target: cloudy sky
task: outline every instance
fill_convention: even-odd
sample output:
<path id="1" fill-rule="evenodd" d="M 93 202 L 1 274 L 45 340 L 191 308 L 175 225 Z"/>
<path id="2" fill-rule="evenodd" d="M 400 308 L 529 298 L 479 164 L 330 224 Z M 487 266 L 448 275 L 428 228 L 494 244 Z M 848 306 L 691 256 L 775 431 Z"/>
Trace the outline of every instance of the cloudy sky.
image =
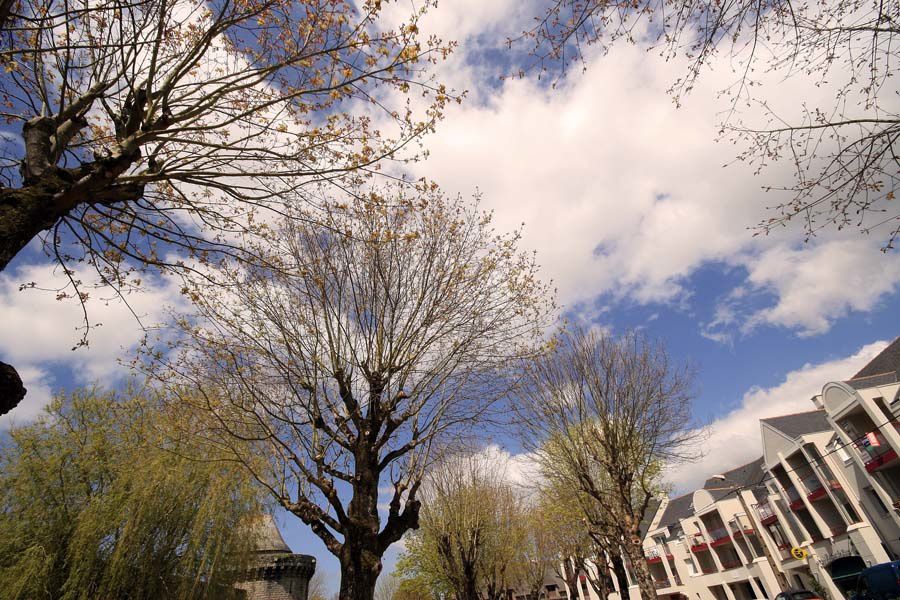
<path id="1" fill-rule="evenodd" d="M 523 28 L 534 8 L 516 0 L 458 0 L 441 2 L 422 27 L 460 42 L 460 49 L 440 70 L 441 78 L 455 88 L 469 90 L 466 101 L 449 109 L 437 132 L 425 140 L 431 157 L 413 167 L 414 174 L 436 179 L 449 193 L 480 196 L 501 230 L 522 227 L 524 246 L 536 250 L 546 278 L 552 279 L 568 316 L 620 331 L 637 326 L 666 341 L 674 355 L 697 366 L 699 387 L 694 413 L 712 431 L 704 460 L 669 474 L 677 489 L 686 490 L 710 475 L 754 458 L 760 453 L 758 419 L 812 408 L 809 399 L 828 380 L 847 378 L 900 332 L 900 253 L 882 254 L 878 238 L 865 238 L 853 231 L 828 233 L 804 245 L 801 231 L 789 228 L 766 237 L 754 237 L 748 228 L 759 221 L 776 198 L 761 187 L 789 183 L 790 170 L 778 164 L 755 176 L 751 167 L 733 160 L 740 149 L 716 138 L 721 113 L 730 106 L 716 93 L 734 80 L 728 64 L 714 65 L 678 109 L 666 91 L 684 67 L 639 46 L 622 45 L 586 56 L 586 72 L 575 69 L 553 88 L 534 78 L 499 81 L 498 76 L 509 59 L 502 41 Z M 127 371 L 118 362 L 141 336 L 133 317 L 121 303 L 93 301 L 92 314 L 103 324 L 91 335 L 89 347 L 71 351 L 78 338 L 79 307 L 37 290 L 18 291 L 23 282 L 53 287 L 55 269 L 36 252 L 27 252 L 0 276 L 0 359 L 18 366 L 30 391 L 25 403 L 0 422 L 0 428 L 34 415 L 54 390 L 94 381 L 112 384 Z M 798 77 L 763 87 L 769 103 L 790 113 L 799 97 L 826 101 L 831 91 Z M 293 519 L 283 518 L 285 534 L 295 550 L 315 554 L 326 573 L 338 570 L 320 543 Z M 133 308 L 150 324 L 162 317 L 161 308 L 178 300 L 174 287 L 161 284 L 133 300 Z M 516 454 L 517 446 L 511 439 L 491 451 Z"/>

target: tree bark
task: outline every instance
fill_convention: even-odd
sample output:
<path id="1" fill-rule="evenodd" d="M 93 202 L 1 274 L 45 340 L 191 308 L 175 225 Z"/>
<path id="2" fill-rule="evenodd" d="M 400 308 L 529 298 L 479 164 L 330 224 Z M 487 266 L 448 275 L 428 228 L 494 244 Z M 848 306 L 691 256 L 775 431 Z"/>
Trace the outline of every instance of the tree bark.
<path id="1" fill-rule="evenodd" d="M 569 598 L 577 598 L 579 594 L 578 587 L 577 589 L 579 569 L 576 567 L 577 561 L 567 558 L 563 561 L 563 579 L 569 591 Z M 576 564 L 570 564 L 570 561 L 576 563 Z"/>
<path id="2" fill-rule="evenodd" d="M 0 416 L 9 412 L 19 404 L 26 394 L 26 389 L 23 384 L 21 379 L 15 369 L 10 365 L 0 362 Z"/>
<path id="3" fill-rule="evenodd" d="M 339 593 L 339 600 L 373 600 L 377 579 L 381 571 L 383 550 L 380 546 L 379 538 L 380 520 L 378 512 L 378 487 L 379 481 L 378 456 L 369 446 L 366 437 L 361 435 L 357 442 L 358 446 L 355 452 L 356 478 L 353 487 L 353 495 L 347 507 L 347 523 L 344 533 L 344 542 L 339 556 L 341 567 L 341 583 Z"/>
<path id="4" fill-rule="evenodd" d="M 339 593 L 340 600 L 373 600 L 377 580 L 382 568 L 381 557 L 377 555 L 372 548 L 366 548 L 360 544 L 344 543 L 340 556 L 341 578 Z"/>
<path id="5" fill-rule="evenodd" d="M 620 554 L 616 552 L 610 552 L 610 559 L 619 589 L 620 600 L 628 600 L 628 592 L 629 584 L 624 563 Z"/>
<path id="6" fill-rule="evenodd" d="M 656 596 L 656 588 L 643 554 L 642 541 L 639 535 L 635 534 L 626 539 L 626 552 L 632 565 L 632 569 L 635 575 L 642 599 L 645 600 L 655 600 Z"/>

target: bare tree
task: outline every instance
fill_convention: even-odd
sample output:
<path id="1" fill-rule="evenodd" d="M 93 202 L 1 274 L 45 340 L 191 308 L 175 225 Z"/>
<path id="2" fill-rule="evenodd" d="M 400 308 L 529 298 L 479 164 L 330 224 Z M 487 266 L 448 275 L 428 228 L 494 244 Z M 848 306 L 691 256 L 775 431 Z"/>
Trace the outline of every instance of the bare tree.
<path id="1" fill-rule="evenodd" d="M 771 208 L 771 215 L 758 225 L 758 232 L 767 232 L 794 219 L 803 221 L 808 239 L 825 227 L 857 227 L 864 233 L 876 231 L 884 240 L 884 250 L 892 248 L 900 232 L 900 211 L 895 200 L 900 172 L 896 144 L 900 135 L 900 110 L 897 103 L 896 67 L 900 45 L 893 40 L 900 31 L 900 10 L 896 4 L 870 0 L 836 0 L 829 2 L 794 2 L 790 0 L 739 0 L 731 3 L 708 0 L 639 0 L 631 3 L 612 0 L 548 0 L 545 11 L 521 38 L 534 42 L 532 67 L 544 71 L 580 61 L 585 47 L 594 43 L 604 47 L 619 40 L 634 41 L 646 27 L 668 58 L 683 54 L 689 61 L 688 71 L 671 87 L 677 99 L 691 90 L 702 71 L 725 52 L 729 57 L 737 80 L 724 91 L 733 101 L 722 128 L 749 148 L 738 157 L 761 168 L 777 161 L 786 160 L 794 170 L 794 182 L 785 187 L 766 187 L 790 192 L 792 198 Z M 814 84 L 837 87 L 833 104 L 803 105 L 799 115 L 779 114 L 757 94 L 759 83 L 797 77 L 810 77 Z M 760 106 L 768 117 L 765 125 L 747 124 L 740 119 L 740 109 L 750 105 Z"/>
<path id="2" fill-rule="evenodd" d="M 308 585 L 307 594 L 307 600 L 328 600 L 326 582 L 324 573 L 320 570 L 315 572 Z"/>
<path id="3" fill-rule="evenodd" d="M 554 529 L 558 525 L 539 503 L 533 502 L 524 507 L 520 518 L 523 529 L 519 555 L 514 568 L 516 589 L 525 591 L 531 600 L 541 600 L 544 594 L 547 575 L 555 570 L 561 561 L 560 549 L 556 543 L 557 539 Z"/>
<path id="4" fill-rule="evenodd" d="M 400 579 L 393 573 L 383 573 L 379 576 L 374 595 L 374 600 L 395 600 L 400 586 Z"/>
<path id="5" fill-rule="evenodd" d="M 405 560 L 415 574 L 429 581 L 439 589 L 445 589 L 457 600 L 499 600 L 505 597 L 506 591 L 517 583 L 516 567 L 521 567 L 522 545 L 525 535 L 523 503 L 519 493 L 507 480 L 503 466 L 480 455 L 460 454 L 449 456 L 431 471 L 423 488 L 421 528 L 409 536 Z"/>
<path id="6" fill-rule="evenodd" d="M 434 190 L 412 199 L 397 195 L 329 204 L 317 220 L 327 227 L 287 220 L 282 236 L 267 240 L 282 263 L 277 269 L 221 269 L 212 288 L 201 283 L 191 290 L 201 320 L 182 320 L 184 335 L 173 341 L 173 352 L 160 357 L 168 367 L 155 374 L 178 385 L 184 402 L 206 414 L 209 442 L 227 447 L 270 491 L 278 502 L 312 528 L 341 563 L 341 599 L 371 600 L 386 549 L 419 524 L 419 492 L 423 471 L 446 441 L 470 434 L 471 428 L 509 388 L 513 363 L 534 352 L 552 304 L 537 276 L 533 257 L 517 251 L 518 234 L 499 235 L 490 228 L 490 216 L 461 200 L 445 200 Z M 379 515 L 380 487 L 386 490 L 387 519 Z"/>
<path id="7" fill-rule="evenodd" d="M 672 364 L 663 345 L 632 332 L 620 337 L 595 331 L 578 330 L 561 333 L 554 348 L 539 359 L 526 364 L 526 382 L 519 391 L 525 437 L 545 469 L 555 469 L 558 477 L 580 493 L 592 538 L 601 549 L 614 552 L 620 547 L 634 569 L 643 598 L 655 598 L 655 589 L 643 556 L 640 525 L 653 497 L 660 492 L 661 466 L 695 457 L 695 435 L 691 425 L 692 375 L 689 370 Z"/>
<path id="8" fill-rule="evenodd" d="M 549 537 L 548 545 L 555 551 L 555 559 L 551 565 L 557 576 L 565 582 L 571 594 L 575 594 L 581 577 L 585 578 L 601 599 L 605 600 L 609 592 L 608 579 L 608 571 L 605 567 L 606 558 L 590 536 L 589 521 L 583 507 L 587 502 L 580 499 L 583 495 L 564 478 L 558 477 L 559 465 L 554 465 L 549 469 L 542 469 L 537 509 L 545 526 L 546 533 Z M 590 561 L 595 563 L 596 569 L 591 570 Z"/>
<path id="9" fill-rule="evenodd" d="M 30 242 L 39 237 L 47 254 L 62 265 L 69 282 L 58 293 L 84 303 L 93 286 L 110 287 L 120 295 L 141 285 L 140 270 L 184 271 L 192 264 L 221 258 L 260 259 L 235 241 L 242 233 L 256 233 L 277 214 L 308 201 L 310 184 L 334 181 L 347 173 L 366 173 L 433 126 L 450 95 L 424 74 L 425 67 L 451 49 L 435 39 L 419 40 L 417 22 L 429 3 L 394 30 L 380 20 L 380 1 L 350 2 L 315 0 L 228 0 L 211 5 L 197 0 L 40 0 L 0 3 L 0 20 L 7 16 L 0 38 L 0 91 L 3 118 L 11 128 L 0 145 L 0 272 Z M 424 112 L 395 111 L 382 101 L 388 90 L 409 91 L 412 86 L 428 98 Z M 382 107 L 381 128 L 394 134 L 381 136 L 372 124 Z M 85 312 L 85 344 L 91 323 Z"/>

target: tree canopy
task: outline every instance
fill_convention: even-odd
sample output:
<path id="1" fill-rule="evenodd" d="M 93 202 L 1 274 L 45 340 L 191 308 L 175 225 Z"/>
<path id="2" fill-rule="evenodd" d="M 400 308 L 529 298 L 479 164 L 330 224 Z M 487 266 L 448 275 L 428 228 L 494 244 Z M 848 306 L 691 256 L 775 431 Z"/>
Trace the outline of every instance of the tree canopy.
<path id="1" fill-rule="evenodd" d="M 342 564 L 342 598 L 371 598 L 385 550 L 418 524 L 422 474 L 448 442 L 468 433 L 512 385 L 514 363 L 536 352 L 553 304 L 537 274 L 533 257 L 518 250 L 518 233 L 500 234 L 492 229 L 489 215 L 461 199 L 447 199 L 430 186 L 412 198 L 397 189 L 327 204 L 314 224 L 291 220 L 266 242 L 279 268 L 224 268 L 210 275 L 218 280 L 211 288 L 204 279 L 189 289 L 200 315 L 180 319 L 181 333 L 171 342 L 173 351 L 152 356 L 148 369 L 186 393 L 182 400 L 184 409 L 195 409 L 202 428 L 195 434 L 244 461 L 280 504 L 308 525 Z M 387 500 L 387 516 L 379 515 L 378 504 Z M 264 468 L 248 457 L 265 457 Z"/>
<path id="2" fill-rule="evenodd" d="M 166 418 L 154 393 L 136 388 L 122 394 L 89 389 L 57 396 L 35 423 L 10 429 L 0 453 L 0 592 L 1 600 L 86 600 L 95 598 L 176 599 L 228 598 L 231 593 L 230 582 L 242 564 L 247 536 L 239 535 L 244 518 L 260 509 L 260 494 L 233 464 L 219 462 L 209 455 L 198 461 L 191 445 L 168 438 L 158 430 Z"/>

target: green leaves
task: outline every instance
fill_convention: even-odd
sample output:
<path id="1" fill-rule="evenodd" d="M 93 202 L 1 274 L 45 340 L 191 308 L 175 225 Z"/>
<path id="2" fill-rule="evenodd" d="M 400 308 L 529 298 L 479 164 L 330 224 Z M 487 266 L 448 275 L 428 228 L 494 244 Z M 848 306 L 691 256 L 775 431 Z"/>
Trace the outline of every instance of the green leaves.
<path id="1" fill-rule="evenodd" d="M 0 461 L 0 582 L 0 600 L 55 598 L 67 600 L 94 598 L 228 598 L 230 580 L 244 555 L 240 538 L 234 534 L 246 514 L 257 509 L 257 492 L 235 468 L 207 455 L 203 462 L 191 458 L 199 456 L 187 443 L 166 438 L 161 432 L 175 416 L 163 413 L 153 393 L 107 393 L 92 389 L 57 398 L 34 424 L 13 429 Z"/>

